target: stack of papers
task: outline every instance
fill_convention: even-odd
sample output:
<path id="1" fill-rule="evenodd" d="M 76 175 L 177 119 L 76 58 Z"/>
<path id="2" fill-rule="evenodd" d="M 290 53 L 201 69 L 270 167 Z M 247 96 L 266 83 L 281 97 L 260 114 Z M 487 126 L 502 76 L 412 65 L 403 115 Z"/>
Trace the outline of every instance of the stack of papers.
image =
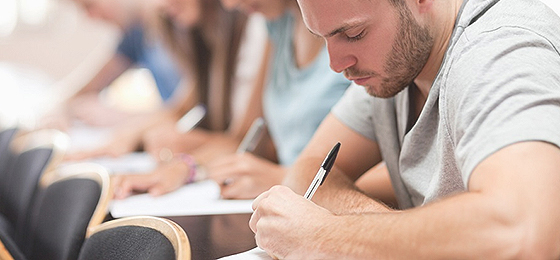
<path id="1" fill-rule="evenodd" d="M 258 247 L 255 247 L 255 248 L 248 251 L 233 255 L 220 258 L 220 260 L 270 260 L 274 259 L 272 258 L 263 250 Z"/>
<path id="2" fill-rule="evenodd" d="M 220 198 L 220 190 L 218 184 L 210 180 L 186 185 L 179 189 L 171 193 L 156 197 L 146 194 L 135 195 L 123 200 L 114 200 L 110 206 L 110 211 L 113 217 L 117 218 L 137 215 L 168 216 L 210 215 L 231 214 L 252 213 L 252 200 L 224 200 Z"/>

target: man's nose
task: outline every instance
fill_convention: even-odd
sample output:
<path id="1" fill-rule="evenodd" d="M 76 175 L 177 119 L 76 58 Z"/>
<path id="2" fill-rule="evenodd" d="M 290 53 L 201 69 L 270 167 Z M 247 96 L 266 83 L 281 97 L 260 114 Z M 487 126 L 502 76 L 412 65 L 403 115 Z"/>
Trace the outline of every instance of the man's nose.
<path id="1" fill-rule="evenodd" d="M 355 65 L 357 61 L 356 57 L 349 52 L 344 50 L 339 46 L 327 43 L 327 47 L 329 55 L 330 61 L 330 66 L 333 71 L 340 73 L 346 69 Z"/>

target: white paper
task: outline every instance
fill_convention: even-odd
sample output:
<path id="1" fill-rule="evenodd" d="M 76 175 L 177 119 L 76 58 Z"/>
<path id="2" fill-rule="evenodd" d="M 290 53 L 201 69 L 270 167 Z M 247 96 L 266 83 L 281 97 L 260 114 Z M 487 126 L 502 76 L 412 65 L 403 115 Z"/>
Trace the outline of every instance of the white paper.
<path id="1" fill-rule="evenodd" d="M 61 166 L 62 166 L 60 170 L 64 173 L 64 166 L 71 165 L 76 163 L 80 163 L 84 162 L 97 164 L 105 168 L 110 175 L 117 174 L 142 174 L 149 173 L 157 167 L 157 163 L 153 157 L 147 153 L 137 152 L 139 153 L 132 153 L 124 155 L 120 157 L 112 158 L 114 157 L 101 157 L 89 159 L 78 161 L 71 161 L 62 163 Z"/>
<path id="2" fill-rule="evenodd" d="M 110 128 L 93 127 L 82 124 L 78 122 L 75 122 L 74 126 L 69 129 L 68 134 L 71 140 L 71 143 L 69 151 L 72 152 L 77 152 L 91 150 L 102 146 L 106 144 L 111 140 L 112 136 L 112 132 Z"/>
<path id="3" fill-rule="evenodd" d="M 256 247 L 252 249 L 241 253 L 221 258 L 219 260 L 267 260 L 271 260 L 274 258 L 272 258 L 263 250 L 258 247 Z"/>
<path id="4" fill-rule="evenodd" d="M 135 153 L 130 153 L 116 158 L 110 157 L 101 157 L 93 159 L 87 160 L 89 162 L 96 163 L 108 169 L 111 174 L 141 173 L 145 173 L 149 172 L 153 170 L 157 167 L 157 162 L 150 154 L 141 152 L 137 152 Z"/>
<path id="5" fill-rule="evenodd" d="M 179 189 L 171 193 L 156 197 L 146 194 L 135 195 L 123 200 L 113 200 L 110 206 L 110 211 L 113 217 L 118 218 L 123 217 L 140 215 L 163 216 L 212 215 L 246 213 L 252 213 L 252 200 L 226 200 L 220 199 L 220 190 L 218 185 L 214 182 L 210 180 L 186 185 Z"/>

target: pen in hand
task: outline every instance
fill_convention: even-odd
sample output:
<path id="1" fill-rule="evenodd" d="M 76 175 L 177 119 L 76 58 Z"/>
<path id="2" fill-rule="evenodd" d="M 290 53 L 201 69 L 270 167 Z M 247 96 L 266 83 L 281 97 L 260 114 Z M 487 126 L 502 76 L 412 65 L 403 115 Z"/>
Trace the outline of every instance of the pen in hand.
<path id="1" fill-rule="evenodd" d="M 184 133 L 188 132 L 196 127 L 204 118 L 206 114 L 206 109 L 203 105 L 199 104 L 194 107 L 190 110 L 184 115 L 176 122 L 176 127 L 177 131 L 181 133 Z"/>
<path id="2" fill-rule="evenodd" d="M 311 200 L 311 199 L 318 188 L 323 183 L 334 164 L 336 157 L 340 147 L 339 141 L 330 151 L 321 165 L 321 166 L 315 177 L 306 192 L 304 196 L 307 200 Z"/>
<path id="3" fill-rule="evenodd" d="M 242 154 L 246 152 L 253 152 L 262 138 L 264 133 L 265 123 L 264 119 L 261 117 L 257 117 L 253 122 L 240 144 L 236 152 L 238 154 Z M 230 177 L 225 179 L 222 183 L 223 186 L 227 186 L 233 183 L 233 178 Z"/>
<path id="4" fill-rule="evenodd" d="M 241 154 L 245 152 L 252 152 L 256 147 L 261 139 L 263 135 L 263 131 L 265 126 L 265 122 L 263 118 L 259 117 L 260 118 L 255 119 L 244 137 L 239 146 L 236 152 L 237 154 Z"/>

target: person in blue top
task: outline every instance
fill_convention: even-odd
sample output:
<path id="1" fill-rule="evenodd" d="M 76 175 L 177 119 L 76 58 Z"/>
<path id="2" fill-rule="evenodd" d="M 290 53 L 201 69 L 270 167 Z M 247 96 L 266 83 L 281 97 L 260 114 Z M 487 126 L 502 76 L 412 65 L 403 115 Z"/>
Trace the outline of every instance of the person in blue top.
<path id="1" fill-rule="evenodd" d="M 251 99 L 249 107 L 252 113 L 265 119 L 269 134 L 264 137 L 254 154 L 246 152 L 221 156 L 209 161 L 204 162 L 189 160 L 189 169 L 176 170 L 171 168 L 164 174 L 149 177 L 153 181 L 147 181 L 143 177 L 118 181 L 117 199 L 131 195 L 132 191 L 145 190 L 154 195 L 160 195 L 171 191 L 192 180 L 208 177 L 220 184 L 222 197 L 228 199 L 242 199 L 253 198 L 271 187 L 281 182 L 289 167 L 299 155 L 331 108 L 343 95 L 351 83 L 341 74 L 330 70 L 327 49 L 321 40 L 309 33 L 303 23 L 297 3 L 292 0 L 262 0 L 256 5 L 249 5 L 241 0 L 221 0 L 226 9 L 240 9 L 248 14 L 256 12 L 262 13 L 267 21 L 269 41 L 259 78 L 266 78 L 262 93 Z M 155 192 L 153 187 L 163 187 Z M 177 185 L 162 185 L 170 182 Z M 201 178 L 198 174 L 207 175 Z"/>
<path id="2" fill-rule="evenodd" d="M 131 66 L 136 66 L 143 67 L 149 70 L 152 74 L 162 100 L 166 101 L 170 99 L 179 83 L 181 75 L 175 63 L 171 58 L 169 53 L 158 39 L 152 39 L 148 36 L 145 27 L 140 23 L 136 23 L 124 32 L 123 37 L 118 46 L 115 54 L 125 58 Z"/>
<path id="3" fill-rule="evenodd" d="M 94 77 L 73 96 L 74 102 L 69 102 L 71 107 L 76 105 L 83 107 L 83 101 L 92 94 L 95 96 L 126 71 L 133 67 L 142 67 L 148 69 L 152 75 L 161 98 L 164 103 L 170 100 L 181 79 L 181 72 L 157 36 L 149 28 L 155 17 L 154 7 L 156 3 L 151 0 L 120 0 L 116 1 L 98 0 L 73 0 L 78 4 L 83 7 L 91 18 L 100 19 L 117 26 L 122 32 L 122 38 L 113 55 Z M 87 111 L 77 112 L 77 116 L 93 124 L 102 125 L 120 121 L 120 119 L 112 120 L 107 120 L 106 112 L 102 120 L 97 120 L 90 115 L 94 114 Z"/>
<path id="4" fill-rule="evenodd" d="M 333 105 L 340 99 L 350 83 L 342 74 L 333 72 L 329 67 L 329 61 L 327 49 L 321 40 L 310 33 L 305 27 L 296 1 L 288 0 L 222 0 L 222 4 L 229 9 L 237 8 L 248 13 L 258 12 L 263 14 L 267 20 L 270 44 L 270 60 L 267 72 L 267 80 L 262 99 L 263 115 L 268 127 L 268 131 L 275 148 L 278 162 L 273 162 L 249 153 L 238 154 L 220 158 L 209 165 L 207 170 L 210 177 L 220 183 L 223 198 L 253 198 L 272 186 L 281 182 L 289 166 L 293 164 Z"/>

